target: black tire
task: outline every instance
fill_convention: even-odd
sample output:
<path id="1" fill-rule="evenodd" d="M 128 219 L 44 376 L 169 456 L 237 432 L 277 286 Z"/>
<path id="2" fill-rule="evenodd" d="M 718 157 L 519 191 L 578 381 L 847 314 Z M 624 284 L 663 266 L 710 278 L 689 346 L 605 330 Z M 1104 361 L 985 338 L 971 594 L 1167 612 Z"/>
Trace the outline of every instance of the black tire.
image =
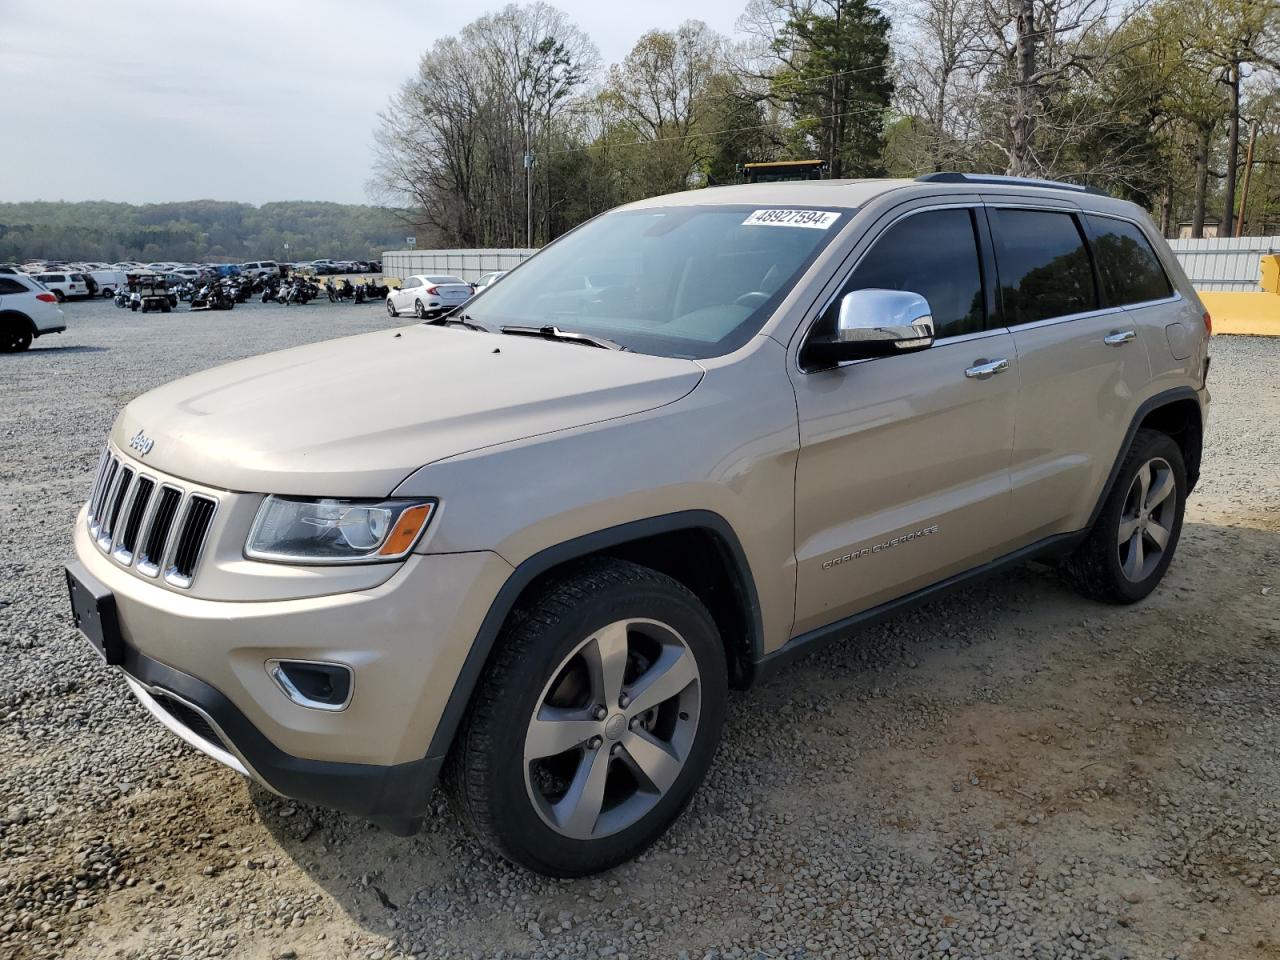
<path id="1" fill-rule="evenodd" d="M 419 319 L 425 319 L 426 315 L 426 312 L 421 301 L 419 300 L 415 300 L 414 309 L 415 317 Z"/>
<path id="2" fill-rule="evenodd" d="M 546 584 L 536 597 L 513 614 L 501 633 L 454 745 L 447 780 L 454 803 L 479 840 L 501 856 L 539 873 L 563 878 L 592 874 L 633 858 L 660 837 L 685 808 L 709 768 L 719 741 L 727 694 L 727 670 L 721 638 L 707 608 L 681 583 L 652 569 L 619 560 L 604 559 L 577 563 Z M 527 785 L 524 754 L 527 729 L 545 689 L 580 642 L 607 625 L 628 618 L 651 618 L 676 630 L 696 662 L 699 702 L 696 726 L 682 769 L 648 811 L 619 831 L 590 839 L 573 839 L 554 830 L 537 810 Z"/>
<path id="3" fill-rule="evenodd" d="M 29 323 L 20 318 L 11 318 L 7 319 L 0 319 L 0 353 L 16 353 L 26 351 L 31 345 L 33 341 L 33 334 Z"/>
<path id="4" fill-rule="evenodd" d="M 64 303 L 66 298 L 64 293 L 60 290 L 55 289 L 53 292 L 56 300 L 59 304 Z"/>
<path id="5" fill-rule="evenodd" d="M 1158 431 L 1143 429 L 1138 431 L 1122 463 L 1114 485 L 1086 538 L 1064 565 L 1064 573 L 1077 591 L 1092 599 L 1115 604 L 1131 604 L 1146 598 L 1162 579 L 1175 553 L 1184 517 L 1187 491 L 1186 471 L 1181 449 L 1171 437 Z M 1122 561 L 1121 522 L 1132 523 L 1131 510 L 1136 479 L 1140 471 L 1153 462 L 1167 464 L 1172 477 L 1174 502 L 1169 509 L 1166 540 L 1156 560 L 1136 578 L 1126 575 Z M 1135 535 L 1144 547 L 1149 540 L 1140 529 Z"/>
<path id="6" fill-rule="evenodd" d="M 397 310 L 389 295 L 386 301 L 387 311 L 390 317 L 397 318 L 398 314 Z"/>

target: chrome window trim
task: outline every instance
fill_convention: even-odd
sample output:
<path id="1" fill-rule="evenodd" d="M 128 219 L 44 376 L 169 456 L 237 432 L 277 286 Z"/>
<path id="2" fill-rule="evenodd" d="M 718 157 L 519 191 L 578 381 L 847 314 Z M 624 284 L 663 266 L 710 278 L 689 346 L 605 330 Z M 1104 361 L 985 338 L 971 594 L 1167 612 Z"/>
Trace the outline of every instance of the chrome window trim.
<path id="1" fill-rule="evenodd" d="M 832 294 L 825 299 L 813 315 L 798 340 L 794 364 L 796 370 L 803 375 L 811 375 L 883 358 L 872 357 L 840 362 L 834 367 L 826 367 L 815 370 L 806 369 L 800 362 L 800 355 L 815 325 L 838 298 L 848 279 L 858 268 L 864 259 L 886 233 L 900 222 L 918 214 L 952 209 L 979 210 L 985 206 L 980 200 L 942 202 L 916 207 L 901 212 L 884 224 L 849 268 L 840 275 Z M 994 327 L 989 329 L 937 339 L 929 349 L 948 343 L 961 342 L 965 339 L 979 339 L 1008 331 L 1006 327 Z M 975 238 L 980 270 L 982 266 L 982 248 Z"/>

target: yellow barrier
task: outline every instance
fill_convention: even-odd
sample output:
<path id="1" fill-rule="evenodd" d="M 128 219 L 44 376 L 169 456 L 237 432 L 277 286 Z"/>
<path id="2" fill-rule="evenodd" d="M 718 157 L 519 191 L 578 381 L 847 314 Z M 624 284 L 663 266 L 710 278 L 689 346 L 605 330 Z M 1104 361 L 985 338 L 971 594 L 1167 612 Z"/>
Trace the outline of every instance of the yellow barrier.
<path id="1" fill-rule="evenodd" d="M 1280 255 L 1266 255 L 1261 258 L 1262 292 L 1199 291 L 1199 295 L 1212 318 L 1213 334 L 1269 336 L 1280 337 Z"/>

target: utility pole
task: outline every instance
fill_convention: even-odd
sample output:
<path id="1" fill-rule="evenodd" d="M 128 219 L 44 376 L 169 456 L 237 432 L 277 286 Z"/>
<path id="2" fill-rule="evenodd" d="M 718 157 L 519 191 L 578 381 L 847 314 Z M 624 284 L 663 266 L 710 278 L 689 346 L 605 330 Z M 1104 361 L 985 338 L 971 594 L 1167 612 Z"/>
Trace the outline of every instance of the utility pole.
<path id="1" fill-rule="evenodd" d="M 1259 120 L 1253 119 L 1251 127 L 1251 131 L 1246 154 L 1239 204 L 1239 210 L 1234 227 L 1234 237 L 1241 237 L 1244 224 L 1246 207 L 1250 185 L 1251 171 L 1258 132 Z"/>
<path id="2" fill-rule="evenodd" d="M 530 145 L 529 132 L 526 125 L 526 150 L 524 156 L 524 164 L 526 180 L 526 197 L 527 219 L 526 247 L 532 249 L 532 171 L 534 160 Z"/>

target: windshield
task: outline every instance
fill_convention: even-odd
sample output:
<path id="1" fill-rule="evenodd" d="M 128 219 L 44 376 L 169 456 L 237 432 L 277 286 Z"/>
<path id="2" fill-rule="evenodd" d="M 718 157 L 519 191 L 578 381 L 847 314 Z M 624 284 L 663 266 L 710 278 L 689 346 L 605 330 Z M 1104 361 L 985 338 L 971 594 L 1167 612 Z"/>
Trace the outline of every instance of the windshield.
<path id="1" fill-rule="evenodd" d="M 485 287 L 466 307 L 466 317 L 495 331 L 505 326 L 553 327 L 607 339 L 637 352 L 687 358 L 704 358 L 731 352 L 752 337 L 805 269 L 841 227 L 845 211 L 728 205 L 645 209 L 607 213 L 563 237 L 496 283 Z"/>

